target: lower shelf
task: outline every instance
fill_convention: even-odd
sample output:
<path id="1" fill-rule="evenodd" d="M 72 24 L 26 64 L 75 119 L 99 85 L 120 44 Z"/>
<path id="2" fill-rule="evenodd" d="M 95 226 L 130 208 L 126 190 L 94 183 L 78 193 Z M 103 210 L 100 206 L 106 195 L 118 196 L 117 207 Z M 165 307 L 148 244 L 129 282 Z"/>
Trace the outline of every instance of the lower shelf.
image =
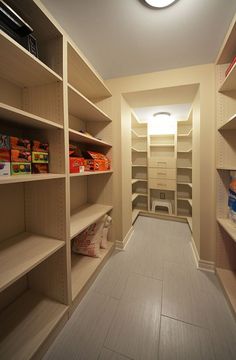
<path id="1" fill-rule="evenodd" d="M 229 219 L 225 218 L 217 218 L 217 222 L 219 223 L 232 239 L 232 240 L 236 242 L 236 227 Z"/>
<path id="2" fill-rule="evenodd" d="M 28 360 L 34 356 L 46 340 L 48 336 L 62 324 L 67 320 L 67 306 L 56 302 L 48 298 L 29 290 L 6 308 L 0 315 L 0 359 L 23 360 Z"/>
<path id="3" fill-rule="evenodd" d="M 192 217 L 187 217 L 187 221 L 191 231 L 192 233 Z"/>
<path id="4" fill-rule="evenodd" d="M 76 300 L 75 299 L 85 287 L 94 274 L 98 271 L 100 267 L 111 254 L 114 248 L 115 244 L 111 242 L 108 242 L 108 249 L 100 249 L 101 254 L 101 258 L 94 258 L 82 255 L 77 255 L 72 253 L 71 266 L 71 272 L 72 294 L 72 301 Z"/>
<path id="5" fill-rule="evenodd" d="M 216 268 L 216 272 L 224 289 L 231 304 L 236 314 L 236 271 L 228 270 L 229 269 Z"/>

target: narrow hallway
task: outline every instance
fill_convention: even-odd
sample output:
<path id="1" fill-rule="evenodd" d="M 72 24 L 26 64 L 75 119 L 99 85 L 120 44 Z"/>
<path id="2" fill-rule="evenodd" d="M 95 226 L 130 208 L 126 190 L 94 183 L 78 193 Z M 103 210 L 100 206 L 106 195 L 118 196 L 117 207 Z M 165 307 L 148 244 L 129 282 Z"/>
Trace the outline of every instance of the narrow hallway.
<path id="1" fill-rule="evenodd" d="M 58 337 L 45 356 L 44 360 L 76 359 L 123 360 L 121 359 L 148 360 L 158 359 L 163 360 L 231 360 L 235 359 L 236 349 L 236 323 L 221 289 L 219 282 L 214 274 L 197 270 L 190 245 L 191 237 L 187 224 L 144 217 L 138 217 L 134 227 L 134 233 L 125 251 L 115 252 L 102 271 Z"/>

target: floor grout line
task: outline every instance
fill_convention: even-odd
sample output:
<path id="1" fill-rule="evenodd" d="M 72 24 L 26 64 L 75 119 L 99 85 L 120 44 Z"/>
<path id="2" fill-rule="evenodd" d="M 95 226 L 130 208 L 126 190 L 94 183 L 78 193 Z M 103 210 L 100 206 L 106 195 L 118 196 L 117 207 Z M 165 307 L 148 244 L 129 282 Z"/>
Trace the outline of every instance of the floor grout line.
<path id="1" fill-rule="evenodd" d="M 190 325 L 201 329 L 210 331 L 212 329 L 202 326 L 196 324 L 181 320 L 182 319 L 175 318 L 171 316 L 169 316 L 165 314 L 162 314 L 161 312 L 161 316 L 169 319 L 177 321 L 183 323 L 187 325 Z"/>
<path id="2" fill-rule="evenodd" d="M 108 346 L 104 346 L 104 348 L 110 351 L 123 357 L 129 360 L 136 360 L 134 358 L 128 357 L 128 356 L 113 350 L 112 349 L 107 347 Z"/>

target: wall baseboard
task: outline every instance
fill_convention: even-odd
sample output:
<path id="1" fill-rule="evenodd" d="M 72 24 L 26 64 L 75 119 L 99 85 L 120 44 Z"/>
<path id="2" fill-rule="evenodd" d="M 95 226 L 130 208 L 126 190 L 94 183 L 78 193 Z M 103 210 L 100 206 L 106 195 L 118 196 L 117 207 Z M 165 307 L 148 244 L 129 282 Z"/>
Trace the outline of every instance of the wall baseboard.
<path id="1" fill-rule="evenodd" d="M 133 225 L 127 233 L 123 241 L 116 241 L 116 249 L 119 250 L 125 250 L 125 249 L 133 234 L 134 229 L 133 227 Z"/>
<path id="2" fill-rule="evenodd" d="M 204 271 L 212 272 L 215 273 L 215 263 L 213 262 L 200 259 L 200 257 L 194 241 L 192 237 L 191 244 L 191 246 L 194 257 L 196 263 L 197 269 Z"/>

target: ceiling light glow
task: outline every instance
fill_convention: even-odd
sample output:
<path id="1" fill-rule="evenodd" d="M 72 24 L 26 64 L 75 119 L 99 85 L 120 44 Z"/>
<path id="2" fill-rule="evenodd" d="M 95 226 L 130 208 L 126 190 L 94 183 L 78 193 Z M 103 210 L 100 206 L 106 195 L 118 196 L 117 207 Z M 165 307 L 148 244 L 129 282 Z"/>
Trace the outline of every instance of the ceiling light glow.
<path id="1" fill-rule="evenodd" d="M 177 124 L 176 120 L 170 113 L 166 112 L 160 112 L 153 114 L 153 118 L 148 121 L 149 127 L 149 131 L 150 135 L 172 135 L 176 133 L 176 130 Z"/>
<path id="2" fill-rule="evenodd" d="M 175 2 L 177 1 L 175 0 L 143 0 L 150 6 L 156 8 L 163 8 L 169 6 Z"/>

